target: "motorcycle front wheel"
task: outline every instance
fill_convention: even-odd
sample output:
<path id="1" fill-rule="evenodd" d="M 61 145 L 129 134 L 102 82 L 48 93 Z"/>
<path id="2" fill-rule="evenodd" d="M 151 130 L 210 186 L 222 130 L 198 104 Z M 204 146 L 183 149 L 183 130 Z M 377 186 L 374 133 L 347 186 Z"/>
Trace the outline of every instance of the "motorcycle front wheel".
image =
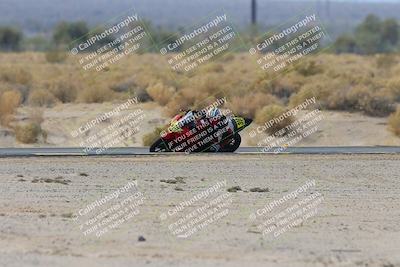
<path id="1" fill-rule="evenodd" d="M 236 133 L 235 133 L 231 141 L 230 142 L 222 147 L 221 148 L 219 151 L 220 152 L 235 152 L 240 146 L 241 142 L 241 138 L 240 134 Z"/>

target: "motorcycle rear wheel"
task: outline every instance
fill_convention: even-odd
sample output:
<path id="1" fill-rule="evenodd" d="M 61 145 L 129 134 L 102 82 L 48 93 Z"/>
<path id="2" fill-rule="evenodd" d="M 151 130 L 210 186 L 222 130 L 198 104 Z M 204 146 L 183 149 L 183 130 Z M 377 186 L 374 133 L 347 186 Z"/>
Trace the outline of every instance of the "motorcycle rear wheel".
<path id="1" fill-rule="evenodd" d="M 169 151 L 167 147 L 166 146 L 165 142 L 160 138 L 152 144 L 150 148 L 150 152 L 167 152 Z"/>

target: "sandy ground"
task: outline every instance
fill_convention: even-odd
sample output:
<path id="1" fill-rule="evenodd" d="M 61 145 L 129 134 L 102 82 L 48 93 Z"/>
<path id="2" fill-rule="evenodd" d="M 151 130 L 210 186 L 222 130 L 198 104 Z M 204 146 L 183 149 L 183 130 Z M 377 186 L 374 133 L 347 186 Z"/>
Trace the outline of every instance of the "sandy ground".
<path id="1" fill-rule="evenodd" d="M 116 103 L 89 104 L 79 103 L 81 104 L 60 104 L 52 108 L 47 108 L 43 109 L 43 119 L 42 128 L 47 132 L 47 142 L 40 141 L 36 144 L 27 145 L 16 142 L 14 133 L 9 129 L 0 126 L 0 147 L 47 147 L 51 146 L 62 147 L 79 146 L 84 139 L 89 137 L 114 123 L 136 109 L 142 109 L 146 117 L 140 122 L 138 132 L 134 135 L 128 138 L 124 138 L 122 142 L 118 142 L 115 146 L 123 147 L 126 146 L 142 146 L 143 135 L 152 132 L 155 127 L 165 125 L 170 119 L 163 112 L 163 108 L 154 103 L 148 103 L 133 105 L 127 110 L 122 111 L 121 114 L 101 123 L 98 128 L 93 128 L 85 134 L 75 138 L 71 136 L 71 132 L 86 124 L 100 115 L 110 111 L 117 107 L 120 103 Z M 387 118 L 383 118 L 371 117 L 358 113 L 323 111 L 323 119 L 317 124 L 318 130 L 314 133 L 306 138 L 295 144 L 295 146 L 373 146 L 377 145 L 388 146 L 400 146 L 400 138 L 396 136 L 388 130 L 387 123 Z M 242 133 L 242 146 L 256 146 L 259 141 L 266 138 L 266 134 L 260 134 L 255 138 L 251 138 L 248 133 L 253 129 L 257 129 L 257 125 L 254 123 Z M 33 114 L 37 113 L 37 109 L 25 106 L 18 109 L 18 114 L 16 118 L 19 123 L 27 121 Z"/>
<path id="2" fill-rule="evenodd" d="M 0 159 L 0 266 L 203 266 L 400 266 L 400 155 L 213 155 L 178 156 L 170 156 L 79 158 L 81 157 Z M 71 214 L 75 214 L 95 200 L 110 194 L 128 183 L 137 183 L 137 189 L 145 198 L 138 214 L 99 238 L 92 235 L 85 236 Z M 223 181 L 227 183 L 216 194 L 228 194 L 227 189 L 239 185 L 243 191 L 229 193 L 232 201 L 228 207 L 229 213 L 185 239 L 175 236 L 167 229 L 172 221 L 162 217 L 178 204 Z M 251 215 L 271 201 L 279 199 L 313 179 L 316 185 L 302 193 L 311 195 L 320 194 L 323 198 L 314 217 L 308 219 L 275 238 L 264 236 L 257 227 L 258 221 L 251 220 Z M 195 209 L 210 200 L 204 198 L 185 209 Z M 269 188 L 268 192 L 249 192 L 253 188 Z M 143 236 L 146 241 L 139 242 L 138 236 Z"/>

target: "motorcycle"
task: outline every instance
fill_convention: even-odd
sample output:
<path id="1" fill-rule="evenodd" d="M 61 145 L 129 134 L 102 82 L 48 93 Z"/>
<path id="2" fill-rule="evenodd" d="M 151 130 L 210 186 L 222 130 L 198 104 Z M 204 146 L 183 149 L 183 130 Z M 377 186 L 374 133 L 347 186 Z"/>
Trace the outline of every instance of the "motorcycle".
<path id="1" fill-rule="evenodd" d="M 252 119 L 231 115 L 228 116 L 218 116 L 214 118 L 204 118 L 197 119 L 185 124 L 181 127 L 177 126 L 175 122 L 168 125 L 167 129 L 160 133 L 160 138 L 153 143 L 150 148 L 150 152 L 184 152 L 188 153 L 209 152 L 233 152 L 237 150 L 241 143 L 241 135 L 238 133 L 247 127 L 252 123 Z"/>

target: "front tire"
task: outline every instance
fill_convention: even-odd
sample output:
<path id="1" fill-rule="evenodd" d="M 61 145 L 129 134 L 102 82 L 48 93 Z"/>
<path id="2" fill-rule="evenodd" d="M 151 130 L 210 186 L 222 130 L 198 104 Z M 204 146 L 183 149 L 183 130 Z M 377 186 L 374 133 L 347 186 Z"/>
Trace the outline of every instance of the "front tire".
<path id="1" fill-rule="evenodd" d="M 233 137 L 230 143 L 221 148 L 219 152 L 234 152 L 240 147 L 241 141 L 241 137 L 237 132 Z"/>

